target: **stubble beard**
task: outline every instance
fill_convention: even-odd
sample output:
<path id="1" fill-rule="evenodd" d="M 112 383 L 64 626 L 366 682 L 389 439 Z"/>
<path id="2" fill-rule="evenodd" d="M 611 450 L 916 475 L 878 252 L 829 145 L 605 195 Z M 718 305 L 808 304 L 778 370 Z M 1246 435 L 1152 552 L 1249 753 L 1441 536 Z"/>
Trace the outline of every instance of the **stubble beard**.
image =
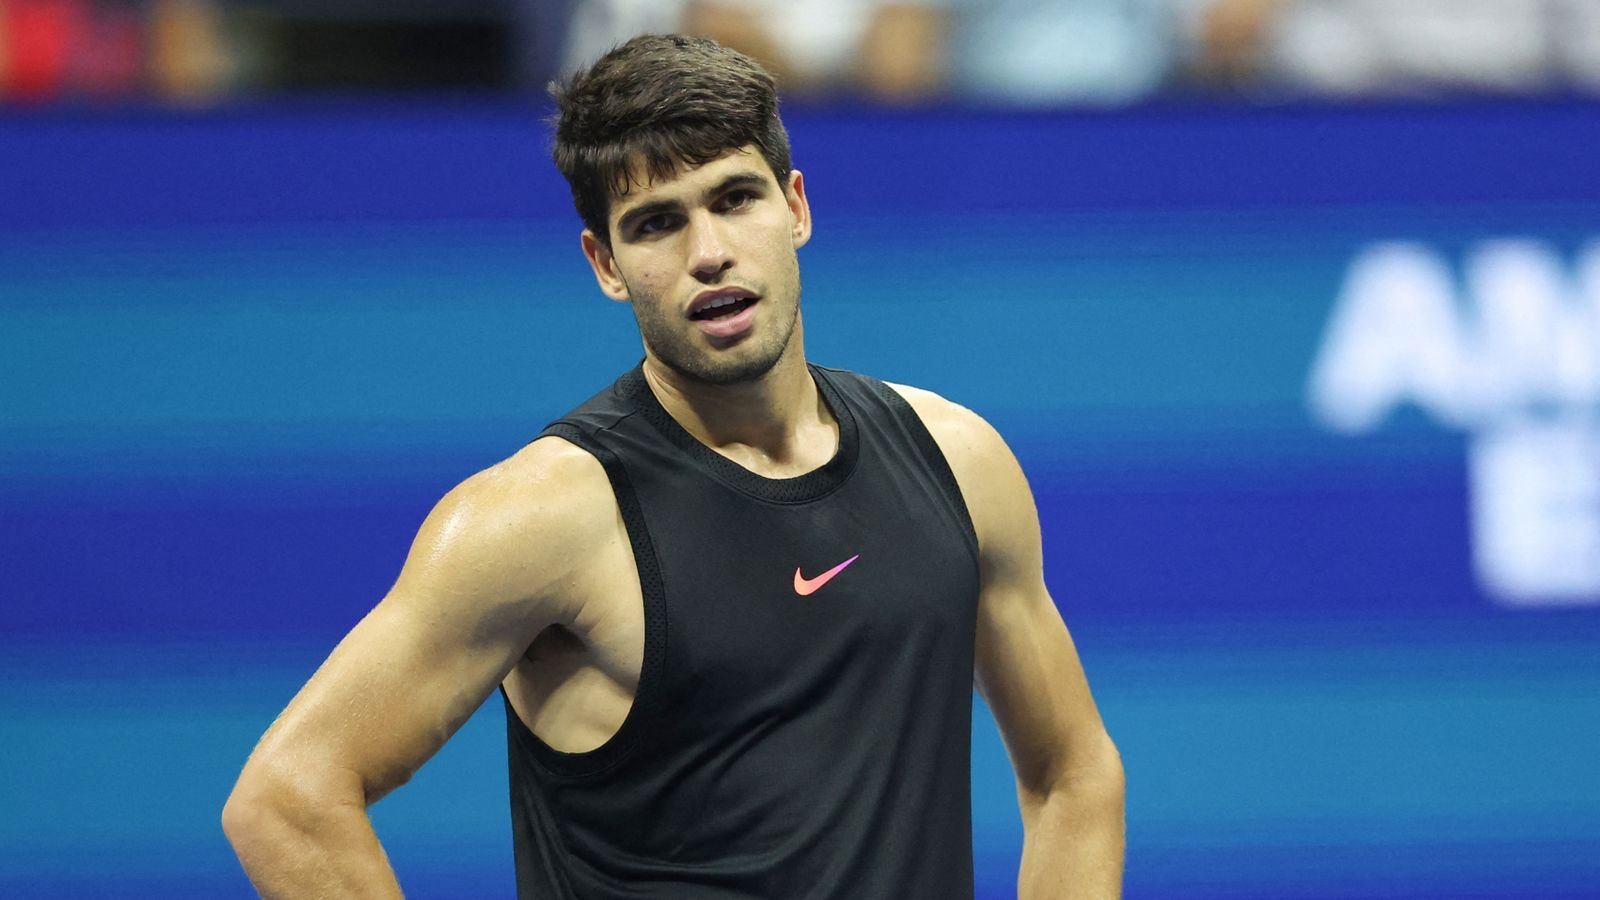
<path id="1" fill-rule="evenodd" d="M 775 366 L 788 348 L 798 322 L 799 286 L 797 278 L 793 286 L 794 297 L 782 322 L 769 323 L 764 333 L 759 329 L 735 346 L 720 350 L 707 348 L 697 343 L 698 332 L 676 328 L 655 298 L 647 298 L 642 305 L 637 297 L 632 305 L 643 342 L 656 359 L 681 377 L 704 384 L 722 386 L 747 383 L 760 379 Z M 774 299 L 763 296 L 761 304 L 771 303 Z"/>

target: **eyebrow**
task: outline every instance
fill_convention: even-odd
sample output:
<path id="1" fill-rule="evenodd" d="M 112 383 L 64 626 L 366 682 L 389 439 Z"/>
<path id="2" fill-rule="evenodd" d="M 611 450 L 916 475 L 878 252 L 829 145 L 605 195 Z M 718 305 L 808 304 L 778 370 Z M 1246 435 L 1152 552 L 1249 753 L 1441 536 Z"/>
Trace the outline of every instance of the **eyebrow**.
<path id="1" fill-rule="evenodd" d="M 675 199 L 646 202 L 628 211 L 618 219 L 617 227 L 618 233 L 627 233 L 635 223 L 659 214 L 676 212 L 682 210 L 682 203 Z M 706 191 L 703 196 L 709 199 L 738 188 L 767 188 L 770 182 L 758 172 L 750 170 L 733 173 Z"/>

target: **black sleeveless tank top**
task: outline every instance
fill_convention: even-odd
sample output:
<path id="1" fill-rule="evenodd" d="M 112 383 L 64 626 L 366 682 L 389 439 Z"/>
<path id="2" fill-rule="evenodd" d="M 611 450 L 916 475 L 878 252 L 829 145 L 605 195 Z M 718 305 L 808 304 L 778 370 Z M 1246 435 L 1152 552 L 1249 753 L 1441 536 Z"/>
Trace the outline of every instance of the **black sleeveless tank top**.
<path id="1" fill-rule="evenodd" d="M 811 372 L 840 429 L 839 451 L 825 466 L 799 477 L 775 480 L 758 476 L 699 443 L 664 411 L 637 368 L 546 430 L 594 454 L 609 476 L 633 548 L 643 595 L 646 644 L 633 708 L 614 737 L 595 751 L 560 753 L 537 739 L 507 704 L 511 802 L 518 891 L 521 898 L 760 898 L 971 898 L 973 894 L 969 757 L 978 572 L 976 541 L 963 499 L 940 449 L 907 403 L 887 385 L 860 375 L 812 366 Z"/>

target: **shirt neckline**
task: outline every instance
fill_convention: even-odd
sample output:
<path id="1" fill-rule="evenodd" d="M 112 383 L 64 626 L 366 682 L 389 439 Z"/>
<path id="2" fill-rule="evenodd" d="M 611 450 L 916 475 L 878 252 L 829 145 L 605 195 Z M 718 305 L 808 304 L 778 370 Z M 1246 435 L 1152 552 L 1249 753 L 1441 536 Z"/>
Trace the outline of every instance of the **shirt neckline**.
<path id="1" fill-rule="evenodd" d="M 811 364 L 807 366 L 823 399 L 839 426 L 838 446 L 833 456 L 820 467 L 794 477 L 773 479 L 757 474 L 716 452 L 691 434 L 667 412 L 646 382 L 641 363 L 623 377 L 620 386 L 624 393 L 659 432 L 711 476 L 737 490 L 767 502 L 785 504 L 807 503 L 830 494 L 844 483 L 853 469 L 859 451 L 859 433 L 854 415 L 837 386 L 830 379 L 827 370 Z"/>

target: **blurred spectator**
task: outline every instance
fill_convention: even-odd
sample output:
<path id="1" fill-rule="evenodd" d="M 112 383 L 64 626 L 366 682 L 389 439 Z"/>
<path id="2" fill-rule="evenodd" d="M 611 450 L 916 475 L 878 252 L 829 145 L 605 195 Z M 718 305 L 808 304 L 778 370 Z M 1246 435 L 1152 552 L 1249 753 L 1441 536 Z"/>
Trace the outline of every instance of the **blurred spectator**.
<path id="1" fill-rule="evenodd" d="M 53 99 L 69 87 L 79 87 L 74 72 L 85 52 L 90 37 L 86 22 L 91 8 L 85 0 L 0 0 L 0 59 L 5 65 L 0 71 L 0 96 L 33 101 Z"/>
<path id="2" fill-rule="evenodd" d="M 639 34 L 652 33 L 670 33 L 682 31 L 683 12 L 686 0 L 575 0 L 567 29 L 560 74 L 564 76 L 587 66 L 614 47 Z"/>
<path id="3" fill-rule="evenodd" d="M 187 102 L 215 97 L 227 85 L 231 72 L 220 19 L 211 0 L 0 0 L 0 98 L 38 102 L 66 98 L 113 100 L 149 93 L 171 100 Z"/>
<path id="4" fill-rule="evenodd" d="M 1233 0 L 1204 0 L 1195 9 L 1196 69 L 1203 79 L 1216 84 L 1351 96 L 1422 95 L 1458 91 L 1527 92 L 1575 87 L 1600 88 L 1600 0 Z"/>
<path id="5" fill-rule="evenodd" d="M 182 102 L 196 102 L 214 99 L 230 86 L 234 72 L 233 55 L 225 45 L 222 18 L 214 0 L 154 0 L 149 8 L 150 81 L 157 93 L 167 99 Z"/>
<path id="6" fill-rule="evenodd" d="M 1260 95 L 1425 96 L 1466 92 L 1600 91 L 1600 0 L 809 0 L 454 0 L 447 4 L 385 4 L 356 0 L 0 0 L 0 100 L 102 102 L 153 96 L 181 103 L 203 102 L 234 90 L 495 90 L 522 86 L 536 91 L 638 33 L 685 31 L 704 34 L 752 54 L 776 73 L 787 97 L 854 95 L 892 103 L 912 103 L 952 95 L 993 105 L 1112 104 L 1134 102 L 1184 82 Z"/>
<path id="7" fill-rule="evenodd" d="M 774 0 L 689 0 L 684 12 L 684 29 L 707 36 L 752 55 L 774 72 L 789 95 L 816 95 L 840 92 L 859 93 L 878 100 L 899 103 L 924 100 L 940 90 L 946 78 L 945 53 L 947 15 L 943 0 L 814 0 L 805 4 Z"/>
<path id="8" fill-rule="evenodd" d="M 989 102 L 1038 104 L 1055 103 L 1121 104 L 1142 98 L 1161 87 L 1173 63 L 1176 31 L 1173 0 L 957 0 L 959 31 L 955 44 L 956 87 L 961 93 Z"/>

